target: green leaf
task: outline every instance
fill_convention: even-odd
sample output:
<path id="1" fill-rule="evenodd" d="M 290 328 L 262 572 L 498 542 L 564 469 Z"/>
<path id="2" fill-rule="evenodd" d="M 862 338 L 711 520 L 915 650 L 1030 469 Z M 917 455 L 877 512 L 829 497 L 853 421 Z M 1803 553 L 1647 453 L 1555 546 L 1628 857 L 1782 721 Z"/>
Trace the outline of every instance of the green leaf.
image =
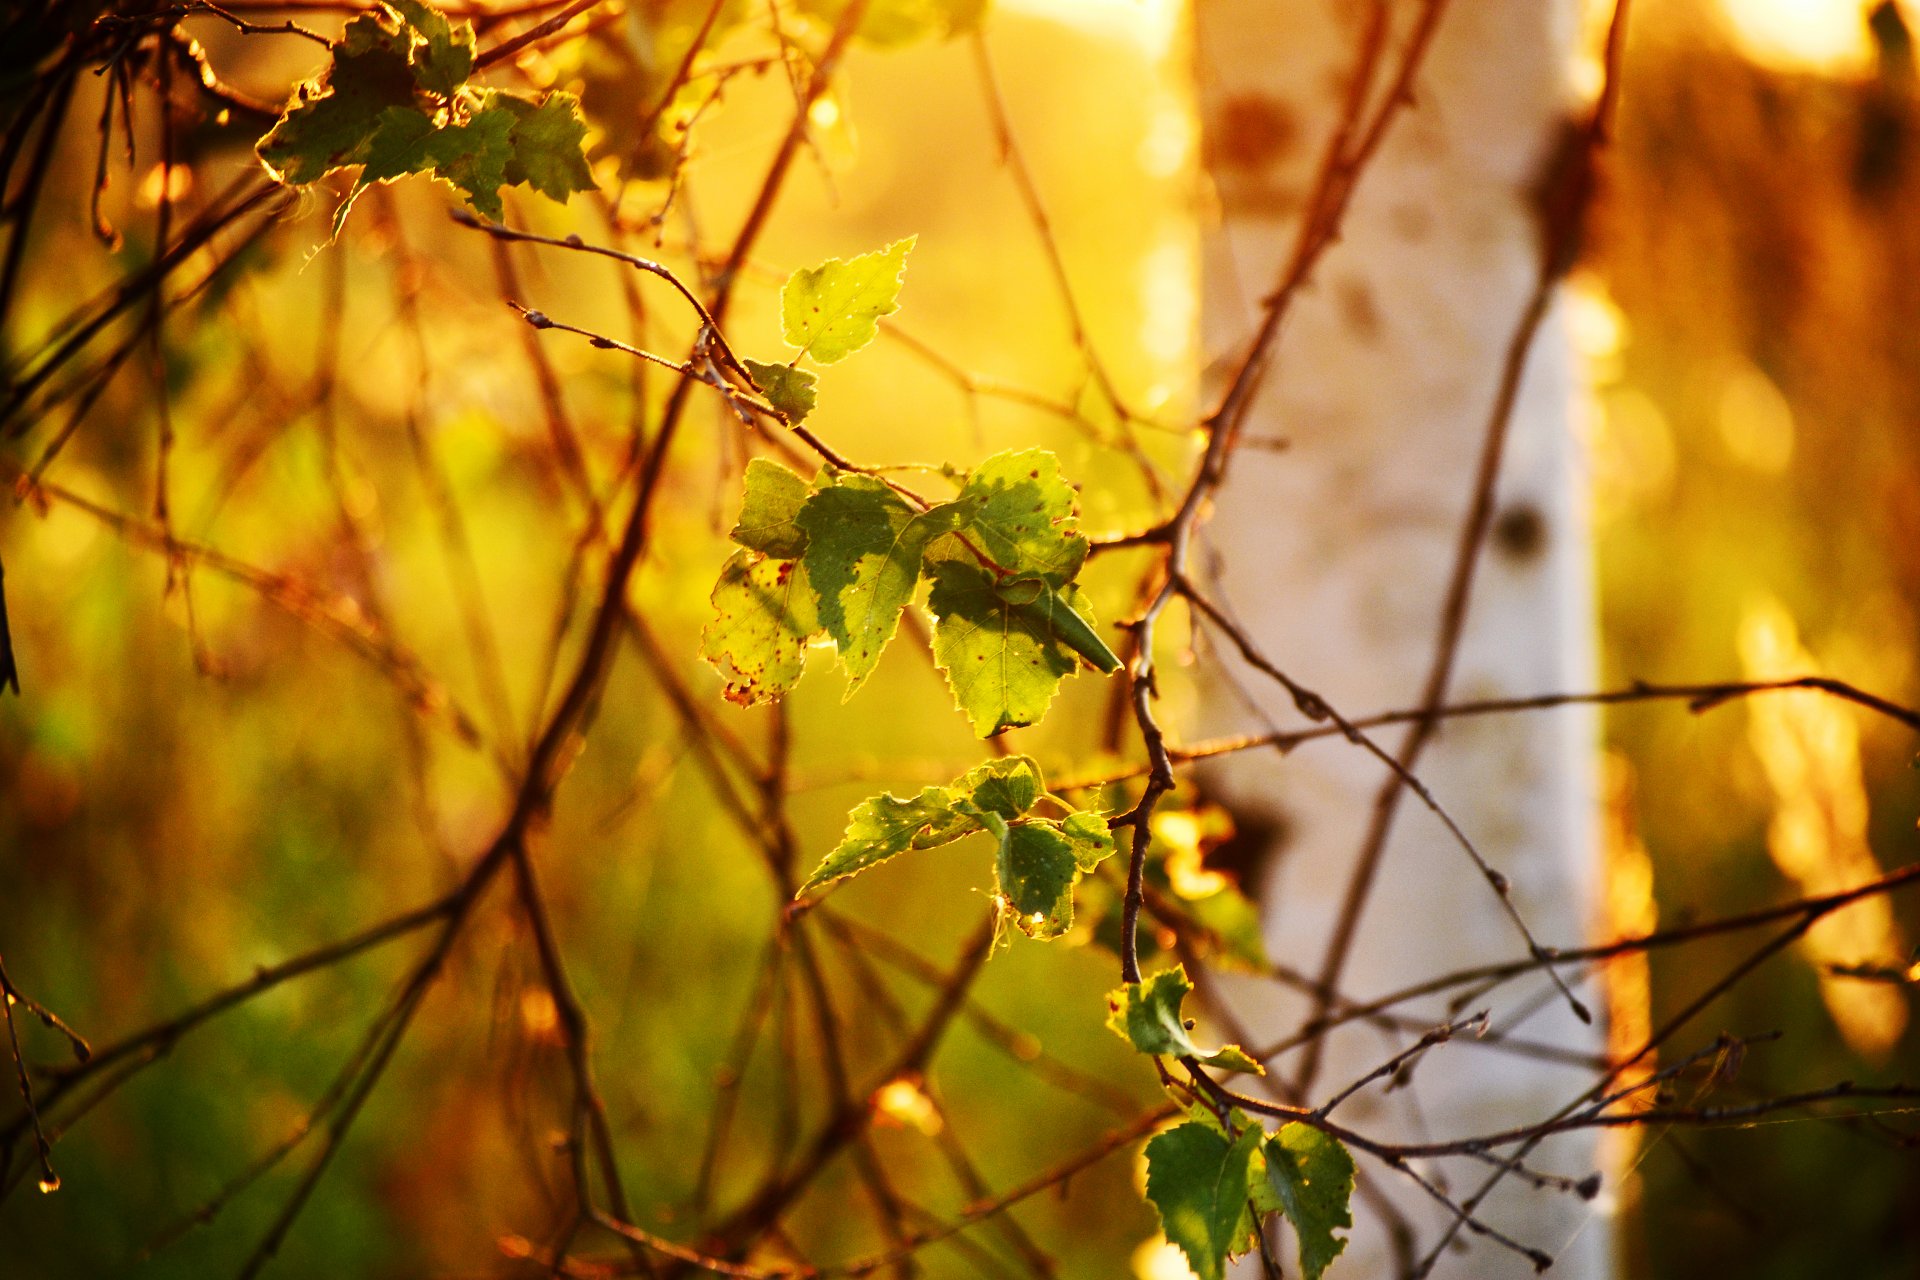
<path id="1" fill-rule="evenodd" d="M 815 374 L 780 364 L 767 364 L 747 358 L 743 363 L 756 384 L 766 395 L 769 403 L 785 418 L 789 425 L 799 425 L 816 405 Z"/>
<path id="2" fill-rule="evenodd" d="M 701 653 L 727 681 L 725 697 L 744 706 L 775 699 L 791 689 L 803 674 L 807 642 L 820 630 L 805 564 L 795 560 L 768 558 L 748 549 L 736 552 L 725 564 L 711 598 L 716 615 L 704 630 Z"/>
<path id="3" fill-rule="evenodd" d="M 1305 1280 L 1317 1280 L 1344 1249 L 1346 1240 L 1333 1232 L 1352 1227 L 1350 1203 L 1355 1173 L 1352 1157 L 1338 1140 L 1302 1122 L 1288 1123 L 1262 1145 L 1267 1177 L 1254 1185 L 1255 1205 L 1262 1213 L 1279 1209 L 1293 1225 L 1299 1246 L 1300 1267 Z"/>
<path id="4" fill-rule="evenodd" d="M 987 821 L 1004 823 L 1024 816 L 1045 792 L 1037 764 L 1025 757 L 1009 757 L 984 763 L 945 787 L 925 787 L 917 797 L 905 800 L 887 793 L 867 800 L 853 810 L 842 842 L 826 857 L 798 891 L 802 895 L 833 880 L 849 876 L 908 850 L 937 847 L 981 830 Z"/>
<path id="5" fill-rule="evenodd" d="M 1073 891 L 1083 872 L 1091 870 L 1113 851 L 1113 841 L 1104 820 L 1093 814 L 1076 813 L 1064 823 L 1040 819 L 1012 827 L 999 822 L 1000 842 L 996 860 L 998 889 L 1019 928 L 1030 937 L 1043 940 L 1058 937 L 1070 929 L 1073 919 Z"/>
<path id="6" fill-rule="evenodd" d="M 819 618 L 839 647 L 841 661 L 849 676 L 849 698 L 875 667 L 915 589 L 925 548 L 935 538 L 963 524 L 973 508 L 967 504 L 948 503 L 920 513 L 881 482 L 865 475 L 838 476 L 833 485 L 812 495 L 798 513 L 797 522 L 810 539 L 805 558 L 819 602 Z"/>
<path id="7" fill-rule="evenodd" d="M 1264 1074 L 1264 1069 L 1237 1046 L 1229 1045 L 1208 1053 L 1193 1042 L 1181 1013 L 1181 1004 L 1193 988 L 1182 965 L 1153 975 L 1143 983 L 1126 985 L 1108 994 L 1109 1027 L 1143 1053 L 1194 1058 L 1202 1065 L 1225 1070 Z"/>
<path id="8" fill-rule="evenodd" d="M 495 110 L 475 113 L 465 125 L 450 125 L 439 130 L 429 147 L 433 159 L 435 176 L 458 188 L 476 210 L 493 221 L 499 221 L 504 212 L 498 189 L 508 181 L 507 172 L 512 156 L 510 136 L 514 121 L 507 113 Z"/>
<path id="9" fill-rule="evenodd" d="M 1091 872 L 1115 851 L 1115 841 L 1106 818 L 1096 812 L 1080 811 L 1072 814 L 1060 823 L 1061 832 L 1069 842 L 1076 863 L 1082 872 Z"/>
<path id="10" fill-rule="evenodd" d="M 258 146 L 259 157 L 280 180 L 296 185 L 314 182 L 336 169 L 364 166 L 353 191 L 334 218 L 336 235 L 358 191 L 374 183 L 426 171 L 458 188 L 477 211 L 497 221 L 504 213 L 498 190 L 505 185 L 528 185 L 558 201 L 593 184 L 582 150 L 585 134 L 573 97 L 555 92 L 539 102 L 496 89 L 473 95 L 459 92 L 472 69 L 473 37 L 469 23 L 455 25 L 417 0 L 394 0 L 389 11 L 356 16 L 331 48 L 332 64 L 318 81 L 301 88 L 295 101 Z M 391 14 L 399 14 L 407 25 L 397 27 Z"/>
<path id="11" fill-rule="evenodd" d="M 782 291 L 782 313 L 785 341 L 823 365 L 835 363 L 870 343 L 876 337 L 878 319 L 897 310 L 905 259 L 918 237 L 909 236 L 882 249 L 847 260 L 831 259 L 817 267 L 793 272 Z"/>
<path id="12" fill-rule="evenodd" d="M 755 458 L 748 463 L 745 475 L 745 496 L 738 520 L 730 532 L 731 539 L 740 545 L 778 558 L 791 559 L 800 557 L 808 545 L 807 535 L 794 520 L 810 494 L 807 482 L 794 472 L 769 460 Z"/>
<path id="13" fill-rule="evenodd" d="M 436 160 L 430 153 L 437 131 L 432 119 L 413 106 L 399 107 L 388 107 L 380 113 L 363 153 L 364 166 L 357 185 L 361 187 L 430 169 Z"/>
<path id="14" fill-rule="evenodd" d="M 1183 1251 L 1193 1272 L 1202 1280 L 1223 1280 L 1228 1259 L 1251 1246 L 1255 1220 L 1248 1200 L 1253 1191 L 1252 1163 L 1262 1132 L 1258 1126 L 1249 1126 L 1233 1141 L 1210 1124 L 1191 1120 L 1150 1140 L 1145 1149 L 1148 1168 L 1147 1197 L 1159 1215 L 1165 1237 Z"/>
<path id="15" fill-rule="evenodd" d="M 295 101 L 256 147 L 260 158 L 281 181 L 297 185 L 314 182 L 335 168 L 360 163 L 388 107 L 412 108 L 416 84 L 409 63 L 410 39 L 371 13 L 358 16 L 346 25 L 341 40 L 333 46 L 331 65 L 317 81 L 300 87 Z"/>
<path id="16" fill-rule="evenodd" d="M 961 806 L 977 820 L 989 812 L 1009 822 L 1025 815 L 1046 791 L 1038 765 L 1027 756 L 1008 756 L 978 765 L 955 782 L 952 787 L 962 797 Z"/>
<path id="17" fill-rule="evenodd" d="M 837 879 L 848 877 L 913 848 L 936 847 L 979 829 L 977 824 L 956 824 L 954 804 L 957 797 L 950 787 L 928 787 L 913 799 L 902 799 L 887 793 L 870 799 L 855 807 L 841 843 L 830 853 L 800 887 L 796 897 Z"/>
<path id="18" fill-rule="evenodd" d="M 463 124 L 439 126 L 415 108 L 392 107 L 381 113 L 375 133 L 364 150 L 363 167 L 353 195 L 371 184 L 426 171 L 460 189 L 474 207 L 496 220 L 502 211 L 497 193 L 510 152 L 507 137 L 513 121 L 502 112 L 482 112 Z M 336 235 L 352 202 L 351 196 L 335 216 Z"/>
<path id="19" fill-rule="evenodd" d="M 579 114 L 579 100 L 569 92 L 549 92 L 537 105 L 527 98 L 503 91 L 489 91 L 481 97 L 482 113 L 497 109 L 511 117 L 510 152 L 502 179 L 507 185 L 525 185 L 564 205 L 572 193 L 593 190 L 595 184 L 584 153 L 586 127 Z"/>
<path id="20" fill-rule="evenodd" d="M 999 453 L 983 461 L 970 475 L 959 496 L 980 499 L 981 507 L 967 534 L 1004 571 L 1013 576 L 1040 578 L 1057 589 L 1072 581 L 1084 563 L 1088 552 L 1088 541 L 1076 532 L 1074 489 L 1060 478 L 1058 458 L 1047 450 L 1031 449 Z"/>
<path id="21" fill-rule="evenodd" d="M 1052 702 L 1062 679 L 1078 667 L 1073 650 L 1060 639 L 1046 610 L 1033 611 L 1015 588 L 1003 589 L 990 571 L 967 558 L 963 548 L 948 555 L 942 548 L 927 559 L 935 583 L 928 602 L 936 617 L 933 648 L 936 664 L 946 675 L 957 706 L 967 715 L 977 735 L 983 738 L 1038 722 Z M 1036 592 L 1044 585 L 1033 581 Z"/>
<path id="22" fill-rule="evenodd" d="M 471 23 L 463 21 L 454 27 L 445 16 L 417 0 L 385 0 L 420 38 L 422 43 L 413 53 L 414 75 L 420 87 L 443 98 L 450 97 L 471 75 L 474 53 L 474 35 Z"/>

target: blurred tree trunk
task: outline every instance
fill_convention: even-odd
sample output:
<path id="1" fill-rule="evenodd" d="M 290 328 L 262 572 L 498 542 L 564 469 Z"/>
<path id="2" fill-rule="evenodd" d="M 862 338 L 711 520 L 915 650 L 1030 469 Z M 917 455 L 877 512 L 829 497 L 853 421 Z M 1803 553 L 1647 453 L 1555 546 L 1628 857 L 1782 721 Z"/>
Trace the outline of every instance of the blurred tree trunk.
<path id="1" fill-rule="evenodd" d="M 1350 715 L 1419 705 L 1432 677 L 1443 608 L 1508 347 L 1538 281 L 1541 231 L 1533 200 L 1575 100 L 1570 80 L 1578 26 L 1574 0 L 1462 0 L 1447 7 L 1405 109 L 1361 178 L 1341 236 L 1294 306 L 1246 432 L 1255 447 L 1237 453 L 1211 529 L 1221 565 L 1215 590 L 1279 666 Z M 1311 978 L 1336 972 L 1341 994 L 1365 999 L 1459 967 L 1524 956 L 1526 947 L 1486 882 L 1415 795 L 1403 794 L 1344 964 L 1327 958 L 1386 773 L 1359 749 L 1324 741 L 1284 760 L 1253 752 L 1223 760 L 1204 780 L 1259 845 L 1263 863 L 1247 885 L 1261 894 L 1272 958 Z M 1204 342 L 1217 379 L 1229 372 L 1282 268 L 1361 47 L 1367 4 L 1200 0 L 1195 41 L 1203 132 L 1222 217 L 1206 248 Z M 1590 556 L 1572 422 L 1576 375 L 1557 315 L 1550 313 L 1533 346 L 1511 422 L 1489 538 L 1472 587 L 1467 625 L 1445 689 L 1447 701 L 1591 688 L 1594 679 Z M 1419 757 L 1415 771 L 1512 885 L 1512 901 L 1544 945 L 1574 946 L 1586 937 L 1595 871 L 1594 717 L 1577 710 L 1449 723 Z M 1433 1053 L 1402 1091 L 1373 1086 L 1341 1106 L 1347 1122 L 1400 1137 L 1454 1138 L 1544 1119 L 1592 1083 L 1593 1071 L 1458 1041 Z M 1553 1274 L 1571 1280 L 1608 1275 L 1611 1231 L 1594 1204 L 1506 1180 L 1480 1210 L 1485 1220 L 1558 1258 Z M 1604 1040 L 1537 979 L 1459 1011 L 1493 1008 L 1493 1030 L 1598 1053 Z M 1205 733 L 1300 724 L 1289 697 L 1241 665 L 1202 700 Z M 1334 1032 L 1303 1100 L 1319 1104 L 1418 1037 L 1357 1024 Z M 1354 1239 L 1337 1270 L 1358 1277 L 1403 1273 L 1379 1215 L 1360 1200 Z M 1446 1219 L 1410 1182 L 1361 1159 L 1362 1169 L 1430 1243 Z M 1438 1275 L 1530 1276 L 1526 1260 L 1463 1232 L 1470 1254 L 1442 1259 Z M 1288 1034 L 1313 1010 L 1308 999 L 1235 993 L 1260 1033 Z M 1598 1143 L 1583 1136 L 1544 1145 L 1530 1162 L 1578 1178 L 1599 1167 Z M 1376 110 L 1423 4 L 1398 0 L 1374 87 Z M 1485 1174 L 1452 1160 L 1450 1193 L 1464 1200 Z M 1276 1084 L 1300 1084 L 1298 1052 L 1275 1063 Z M 1435 1000 L 1401 1010 L 1439 1023 L 1447 1010 Z M 1406 729 L 1379 730 L 1384 749 L 1402 751 Z"/>

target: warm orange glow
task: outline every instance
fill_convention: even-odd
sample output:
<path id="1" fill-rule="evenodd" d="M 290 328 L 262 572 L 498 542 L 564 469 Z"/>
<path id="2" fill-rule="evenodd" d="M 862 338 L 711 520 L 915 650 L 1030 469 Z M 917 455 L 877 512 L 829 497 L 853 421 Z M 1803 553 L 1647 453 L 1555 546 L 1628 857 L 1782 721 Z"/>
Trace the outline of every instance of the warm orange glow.
<path id="1" fill-rule="evenodd" d="M 1776 799 L 1768 836 L 1768 849 L 1779 868 L 1809 896 L 1837 892 L 1878 876 L 1882 871 L 1867 843 L 1868 803 L 1861 772 L 1858 725 L 1846 705 L 1808 691 L 1754 699 L 1749 704 L 1749 740 Z M 1821 992 L 1830 1013 L 1850 1047 L 1871 1059 L 1884 1058 L 1904 1031 L 1908 1017 L 1904 995 L 1892 986 L 1821 974 Z M 1884 963 L 1907 953 L 1888 901 L 1874 896 L 1825 918 L 1811 930 L 1806 944 L 1816 966 Z M 1794 621 L 1777 600 L 1763 596 L 1749 604 L 1738 635 L 1742 662 L 1748 678 L 1769 679 L 1823 669 L 1799 641 Z"/>
<path id="2" fill-rule="evenodd" d="M 1609 752 L 1602 760 L 1602 847 L 1604 895 L 1597 936 L 1608 941 L 1652 933 L 1658 925 L 1652 857 L 1640 836 L 1635 800 L 1635 774 L 1630 760 L 1619 752 Z M 1652 1036 L 1650 961 L 1645 951 L 1628 952 L 1607 963 L 1604 976 L 1608 1059 L 1615 1064 L 1630 1060 Z M 1606 1164 L 1619 1172 L 1617 1192 L 1629 1204 L 1637 1199 L 1639 1183 L 1632 1174 L 1643 1137 L 1638 1130 L 1622 1127 L 1607 1134 Z M 1657 1054 L 1649 1053 L 1620 1076 L 1619 1088 L 1634 1088 L 1647 1080 L 1658 1067 Z"/>
<path id="3" fill-rule="evenodd" d="M 1873 50 L 1862 5 L 1841 0 L 1720 0 L 1720 13 L 1728 31 L 1743 54 L 1756 63 L 1780 70 L 1803 70 L 1843 75 L 1856 74 L 1871 66 Z"/>
<path id="4" fill-rule="evenodd" d="M 927 1136 L 937 1135 L 945 1126 L 936 1104 L 926 1093 L 917 1079 L 902 1077 L 888 1082 L 874 1093 L 872 1103 L 876 1114 L 898 1127 L 914 1129 Z"/>

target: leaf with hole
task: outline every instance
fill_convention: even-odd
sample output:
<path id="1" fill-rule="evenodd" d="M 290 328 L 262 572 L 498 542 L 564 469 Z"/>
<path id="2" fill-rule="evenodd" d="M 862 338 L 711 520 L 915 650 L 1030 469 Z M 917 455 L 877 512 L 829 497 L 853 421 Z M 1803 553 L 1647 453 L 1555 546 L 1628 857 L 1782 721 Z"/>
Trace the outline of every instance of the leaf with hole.
<path id="1" fill-rule="evenodd" d="M 1237 1046 L 1229 1045 L 1213 1051 L 1202 1050 L 1193 1040 L 1181 1010 L 1184 999 L 1193 989 L 1183 966 L 1177 965 L 1139 983 L 1125 985 L 1108 994 L 1108 1026 L 1142 1053 L 1193 1058 L 1201 1065 L 1224 1070 L 1264 1074 L 1264 1068 Z"/>
<path id="2" fill-rule="evenodd" d="M 1076 813 L 1063 822 L 1041 819 L 1010 826 L 996 818 L 987 824 L 1000 840 L 995 863 L 998 890 L 1017 926 L 1029 937 L 1045 940 L 1061 936 L 1072 926 L 1074 890 L 1083 873 L 1091 871 L 1112 852 L 1115 844 L 1104 820 L 1096 814 Z"/>

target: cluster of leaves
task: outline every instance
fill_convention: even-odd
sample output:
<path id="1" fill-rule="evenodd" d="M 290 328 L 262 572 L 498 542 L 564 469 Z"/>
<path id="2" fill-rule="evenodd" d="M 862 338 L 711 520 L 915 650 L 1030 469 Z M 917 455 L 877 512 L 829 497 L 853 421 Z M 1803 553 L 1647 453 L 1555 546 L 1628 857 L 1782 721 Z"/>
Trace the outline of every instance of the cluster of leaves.
<path id="1" fill-rule="evenodd" d="M 1060 937 L 1073 925 L 1073 891 L 1083 874 L 1093 871 L 1116 847 L 1106 821 L 1100 814 L 1076 810 L 1047 792 L 1039 767 L 1029 758 L 1016 756 L 985 762 L 947 786 L 929 786 L 910 799 L 883 793 L 854 809 L 843 839 L 799 889 L 799 896 L 908 852 L 942 846 L 981 831 L 996 839 L 996 903 L 1028 936 L 1042 940 Z M 1040 818 L 1032 812 L 1045 799 L 1065 812 L 1063 819 Z"/>
<path id="2" fill-rule="evenodd" d="M 995 454 L 969 473 L 951 472 L 960 492 L 949 502 L 930 503 L 873 475 L 825 467 L 811 483 L 776 463 L 758 458 L 747 468 L 744 505 L 730 536 L 741 548 L 726 562 L 712 596 L 716 616 L 704 631 L 703 654 L 727 680 L 726 697 L 745 706 L 781 697 L 804 673 L 806 649 L 819 637 L 831 638 L 849 678 L 848 697 L 870 676 L 923 582 L 932 584 L 927 603 L 935 616 L 934 655 L 961 708 L 982 738 L 1034 723 L 1045 713 L 1063 679 L 1083 661 L 1108 674 L 1122 664 L 1095 629 L 1090 606 L 1073 580 L 1087 559 L 1088 543 L 1076 530 L 1075 495 L 1051 453 L 1035 449 Z M 896 309 L 910 237 L 875 252 L 794 272 L 782 291 L 784 338 L 799 351 L 786 365 L 743 361 L 758 388 L 789 423 L 798 425 L 816 405 L 815 376 L 797 367 L 802 357 L 831 365 L 874 341 L 879 319 Z"/>
<path id="3" fill-rule="evenodd" d="M 1205 1106 L 1195 1106 L 1186 1122 L 1160 1134 L 1147 1144 L 1147 1192 L 1168 1239 L 1181 1248 L 1200 1280 L 1222 1280 L 1228 1260 L 1251 1249 L 1259 1220 L 1277 1211 L 1293 1225 L 1299 1248 L 1300 1270 L 1307 1280 L 1317 1280 L 1346 1245 L 1335 1232 L 1349 1228 L 1354 1169 L 1350 1155 L 1337 1140 L 1305 1122 L 1292 1122 L 1271 1136 L 1237 1109 L 1219 1115 Z M 1208 1051 L 1195 1042 L 1181 1008 L 1192 987 L 1183 967 L 1175 966 L 1140 983 L 1121 987 L 1109 995 L 1109 1026 L 1142 1053 L 1181 1058 L 1200 1068 L 1261 1074 L 1261 1066 L 1236 1045 Z"/>
<path id="4" fill-rule="evenodd" d="M 1109 674 L 1121 664 L 1093 627 L 1090 605 L 1072 580 L 1086 557 L 1087 541 L 1073 530 L 1073 491 L 1059 476 L 1056 458 L 1042 450 L 996 454 L 965 476 L 956 499 L 921 506 L 877 477 L 824 468 L 812 485 L 776 463 L 756 459 L 747 472 L 746 499 L 731 536 L 740 547 L 726 563 L 712 597 L 716 616 L 706 629 L 702 654 L 728 679 L 727 697 L 744 705 L 780 697 L 803 675 L 806 648 L 819 636 L 832 639 L 848 677 L 848 697 L 871 675 L 923 580 L 932 583 L 927 603 L 935 617 L 933 652 L 959 706 L 982 738 L 1037 721 L 1081 660 Z"/>
<path id="5" fill-rule="evenodd" d="M 1039 720 L 1079 662 L 1110 673 L 1121 664 L 1092 626 L 1086 600 L 1074 582 L 1089 552 L 1074 515 L 1074 495 L 1051 452 L 1033 449 L 996 454 L 968 473 L 949 471 L 959 490 L 950 501 L 928 502 L 871 474 L 824 467 L 812 483 L 769 459 L 750 462 L 731 556 L 711 597 L 716 614 L 703 636 L 703 654 L 727 680 L 726 697 L 745 705 L 781 697 L 803 677 L 808 647 L 830 638 L 848 675 L 848 697 L 871 674 L 924 581 L 934 623 L 933 650 L 960 707 L 982 738 Z M 800 897 L 912 850 L 938 848 L 979 832 L 995 839 L 995 902 L 1030 938 L 1058 939 L 1073 925 L 1076 888 L 1115 848 L 1106 819 L 1048 795 L 1038 765 L 1024 756 L 986 762 L 954 781 L 907 798 L 883 793 L 855 807 L 842 840 L 797 890 Z M 1198 1106 L 1191 1119 L 1150 1142 L 1148 1197 L 1201 1280 L 1222 1280 L 1227 1260 L 1251 1247 L 1258 1220 L 1277 1211 L 1295 1224 L 1303 1274 L 1316 1280 L 1345 1245 L 1334 1233 L 1351 1225 L 1352 1159 L 1337 1141 L 1305 1123 L 1288 1124 L 1272 1137 L 1236 1110 L 1220 1115 Z M 859 257 L 794 273 L 781 294 L 784 339 L 799 352 L 786 364 L 741 361 L 759 391 L 796 428 L 816 407 L 816 378 L 798 363 L 835 364 L 874 340 L 880 318 L 895 311 L 910 238 Z M 1203 872 L 1202 848 L 1232 834 L 1225 817 L 1203 807 L 1163 814 L 1153 833 L 1165 850 L 1142 871 L 1229 958 L 1256 967 L 1264 963 L 1255 912 L 1224 878 Z M 1261 1074 L 1262 1066 L 1237 1046 L 1203 1050 L 1181 1010 L 1192 983 L 1178 965 L 1111 993 L 1109 1026 L 1142 1053 L 1178 1059 L 1193 1068 Z M 1094 934 L 1119 927 L 1111 901 L 1095 917 Z M 1043 800 L 1065 813 L 1058 820 L 1034 815 Z"/>
<path id="6" fill-rule="evenodd" d="M 256 150 L 264 163 L 283 181 L 302 186 L 343 168 L 361 168 L 352 192 L 335 215 L 336 235 L 356 195 L 370 184 L 425 172 L 457 188 L 477 212 L 497 221 L 503 212 L 500 190 L 507 186 L 526 186 L 560 202 L 595 185 L 583 151 L 586 133 L 573 96 L 555 91 L 539 98 L 467 84 L 476 66 L 472 24 L 454 22 L 417 0 L 385 0 L 384 8 L 355 16 L 332 46 L 330 66 L 316 80 L 305 85 Z"/>
<path id="7" fill-rule="evenodd" d="M 1334 1232 L 1351 1227 L 1350 1203 L 1354 1174 L 1352 1158 L 1339 1142 L 1305 1122 L 1291 1122 L 1271 1135 L 1239 1111 L 1230 1112 L 1225 1123 L 1204 1107 L 1195 1107 L 1188 1121 L 1155 1137 L 1146 1147 L 1148 1197 L 1159 1215 L 1167 1238 L 1182 1249 L 1199 1280 L 1222 1280 L 1228 1260 L 1251 1249 L 1260 1218 L 1281 1212 L 1295 1229 L 1301 1274 L 1308 1280 L 1317 1280 L 1345 1247 L 1346 1240 Z"/>

